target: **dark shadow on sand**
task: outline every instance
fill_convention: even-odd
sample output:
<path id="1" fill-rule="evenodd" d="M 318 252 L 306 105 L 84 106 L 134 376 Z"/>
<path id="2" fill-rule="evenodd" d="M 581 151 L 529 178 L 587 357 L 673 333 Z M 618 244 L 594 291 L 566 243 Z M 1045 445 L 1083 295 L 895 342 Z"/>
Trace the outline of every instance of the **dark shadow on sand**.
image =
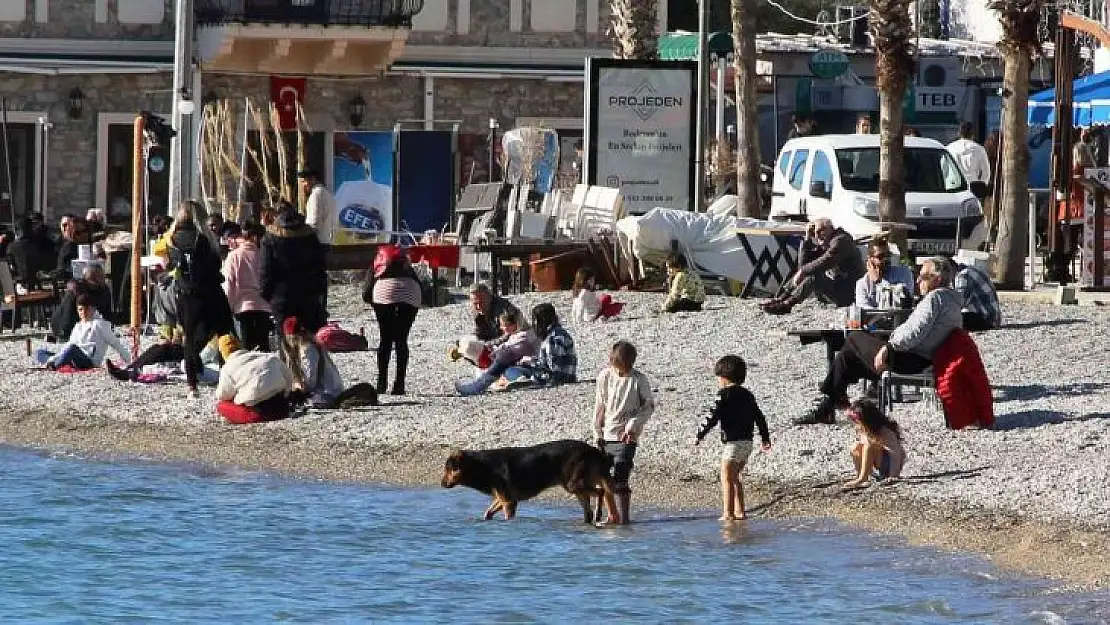
<path id="1" fill-rule="evenodd" d="M 1110 388 L 1110 383 L 1100 382 L 1087 382 L 1050 386 L 1038 384 L 1018 385 L 998 385 L 993 388 L 996 392 L 995 404 L 1010 401 L 1028 400 L 1056 396 L 1079 396 L 1091 394 L 1105 389 Z"/>
<path id="2" fill-rule="evenodd" d="M 992 429 L 998 431 L 1008 431 L 1020 429 L 1027 429 L 1068 422 L 1081 422 L 1099 419 L 1110 419 L 1110 413 L 1105 412 L 1097 413 L 1080 414 L 1049 410 L 1028 410 L 998 416 Z"/>
<path id="3" fill-rule="evenodd" d="M 999 330 L 1021 330 L 1032 329 L 1042 327 L 1054 327 L 1078 324 L 1089 323 L 1087 319 L 1065 318 L 1057 319 L 1012 323 L 1008 323 L 1003 325 Z"/>

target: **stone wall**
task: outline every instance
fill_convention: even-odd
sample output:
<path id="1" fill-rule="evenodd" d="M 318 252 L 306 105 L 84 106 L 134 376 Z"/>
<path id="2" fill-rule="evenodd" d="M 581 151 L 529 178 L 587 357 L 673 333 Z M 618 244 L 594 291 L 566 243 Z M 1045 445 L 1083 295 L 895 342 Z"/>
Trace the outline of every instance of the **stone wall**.
<path id="1" fill-rule="evenodd" d="M 48 135 L 48 170 L 47 182 L 48 218 L 55 218 L 63 212 L 82 212 L 95 205 L 96 166 L 98 113 L 134 113 L 142 109 L 169 112 L 169 93 L 152 93 L 169 90 L 171 81 L 169 74 L 117 75 L 81 75 L 53 76 L 18 74 L 2 74 L 0 78 L 0 97 L 5 97 L 9 111 L 46 112 L 53 126 Z M 83 110 L 80 119 L 69 119 L 67 94 L 78 85 L 85 94 Z"/>
<path id="2" fill-rule="evenodd" d="M 0 21 L 0 37 L 28 37 L 90 39 L 116 38 L 146 40 L 172 40 L 174 36 L 174 0 L 48 0 L 47 21 L 39 21 L 35 13 L 35 0 L 0 0 L 4 2 L 26 2 L 25 19 L 19 22 L 9 21 Z M 147 3 L 154 3 L 156 14 L 158 2 L 164 3 L 161 22 L 156 24 L 140 24 L 121 21 L 121 15 L 125 20 L 133 11 L 132 6 L 142 9 L 138 12 L 148 16 L 152 11 L 142 6 Z M 133 3 L 122 7 L 121 2 Z"/>
<path id="3" fill-rule="evenodd" d="M 409 43 L 420 45 L 563 48 L 598 48 L 607 49 L 612 46 L 606 33 L 609 16 L 609 0 L 598 0 L 599 23 L 596 33 L 587 33 L 587 13 L 585 0 L 576 0 L 575 32 L 542 32 L 531 28 L 531 3 L 546 0 L 522 0 L 522 30 L 515 32 L 511 30 L 510 0 L 471 0 L 469 33 L 458 34 L 458 0 L 448 0 L 448 23 L 445 32 L 431 32 L 413 31 L 408 38 Z"/>
<path id="4" fill-rule="evenodd" d="M 498 119 L 503 130 L 515 127 L 515 120 L 520 117 L 582 118 L 584 86 L 579 83 L 556 83 L 532 79 L 497 80 L 455 79 L 435 78 L 436 99 L 434 116 L 438 119 L 463 121 L 460 132 L 475 133 L 488 132 L 488 120 L 492 117 Z"/>

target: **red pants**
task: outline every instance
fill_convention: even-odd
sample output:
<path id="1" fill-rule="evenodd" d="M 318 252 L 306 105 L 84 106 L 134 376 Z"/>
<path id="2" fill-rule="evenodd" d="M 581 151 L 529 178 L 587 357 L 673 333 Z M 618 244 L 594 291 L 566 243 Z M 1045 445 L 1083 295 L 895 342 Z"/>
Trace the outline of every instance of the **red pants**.
<path id="1" fill-rule="evenodd" d="M 219 401 L 216 408 L 217 413 L 233 424 L 248 424 L 278 420 L 289 416 L 289 404 L 287 398 L 282 395 L 278 395 L 253 406 L 236 404 L 230 401 Z"/>

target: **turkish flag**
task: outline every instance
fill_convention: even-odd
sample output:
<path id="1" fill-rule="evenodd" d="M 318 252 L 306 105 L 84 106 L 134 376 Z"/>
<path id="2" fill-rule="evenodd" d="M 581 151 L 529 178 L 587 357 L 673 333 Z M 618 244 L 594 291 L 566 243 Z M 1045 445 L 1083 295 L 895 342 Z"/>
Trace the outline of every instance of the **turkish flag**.
<path id="1" fill-rule="evenodd" d="M 270 76 L 271 102 L 276 106 L 280 121 L 280 130 L 295 130 L 297 126 L 297 112 L 298 104 L 303 105 L 307 82 L 305 78 L 295 78 Z"/>

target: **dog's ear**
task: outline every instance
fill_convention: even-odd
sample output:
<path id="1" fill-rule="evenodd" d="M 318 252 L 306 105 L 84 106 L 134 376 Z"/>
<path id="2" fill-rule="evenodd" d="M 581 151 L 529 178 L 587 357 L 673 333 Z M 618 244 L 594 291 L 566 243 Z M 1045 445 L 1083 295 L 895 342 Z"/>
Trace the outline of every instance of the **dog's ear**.
<path id="1" fill-rule="evenodd" d="M 460 465 L 463 461 L 464 457 L 464 450 L 455 450 L 451 452 L 446 460 L 446 466 L 456 466 Z"/>

